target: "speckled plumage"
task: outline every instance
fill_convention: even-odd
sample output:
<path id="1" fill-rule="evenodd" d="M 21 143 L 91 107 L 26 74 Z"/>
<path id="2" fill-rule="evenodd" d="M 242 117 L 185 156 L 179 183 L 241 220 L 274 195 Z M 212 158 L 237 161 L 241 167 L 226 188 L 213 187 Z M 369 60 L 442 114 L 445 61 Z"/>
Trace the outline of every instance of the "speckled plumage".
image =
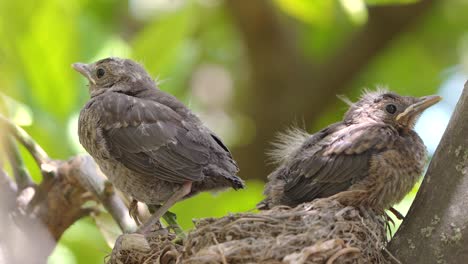
<path id="1" fill-rule="evenodd" d="M 90 64 L 73 64 L 76 69 L 88 78 L 91 98 L 80 112 L 78 132 L 81 144 L 95 160 L 102 170 L 116 187 L 137 200 L 152 205 L 162 204 L 166 201 L 187 182 L 191 183 L 189 193 L 183 197 L 189 197 L 199 192 L 230 187 L 237 189 L 245 187 L 243 181 L 236 175 L 238 168 L 229 151 L 219 138 L 211 131 L 185 106 L 174 97 L 158 89 L 155 83 L 140 65 L 128 59 L 109 58 Z M 98 71 L 104 71 L 104 75 L 99 77 Z"/>
<path id="2" fill-rule="evenodd" d="M 295 206 L 301 203 L 338 194 L 340 201 L 347 204 L 368 206 L 378 209 L 386 209 L 398 202 L 408 193 L 421 175 L 426 161 L 426 149 L 422 141 L 413 129 L 415 122 L 422 111 L 441 99 L 437 96 L 433 96 L 418 98 L 398 95 L 387 91 L 380 90 L 375 92 L 366 92 L 358 102 L 351 105 L 344 117 L 343 121 L 331 125 L 312 135 L 300 130 L 294 129 L 280 136 L 271 155 L 280 164 L 269 176 L 265 191 L 266 199 L 257 206 L 262 210 L 277 205 Z M 391 113 L 386 110 L 389 104 L 395 105 L 395 112 Z"/>

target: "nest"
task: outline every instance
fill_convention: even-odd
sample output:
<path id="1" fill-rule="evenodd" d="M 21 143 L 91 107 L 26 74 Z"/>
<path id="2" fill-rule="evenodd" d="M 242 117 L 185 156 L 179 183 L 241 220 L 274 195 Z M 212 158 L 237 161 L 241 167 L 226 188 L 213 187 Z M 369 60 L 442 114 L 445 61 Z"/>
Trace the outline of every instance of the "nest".
<path id="1" fill-rule="evenodd" d="M 386 217 L 369 210 L 344 206 L 332 199 L 322 199 L 300 205 L 295 208 L 283 207 L 276 207 L 271 210 L 258 213 L 245 213 L 229 215 L 218 219 L 214 218 L 207 218 L 197 221 L 194 229 L 183 242 L 183 247 L 173 244 L 167 236 L 157 235 L 157 239 L 149 240 L 149 248 L 145 251 L 127 250 L 125 254 L 120 254 L 119 262 L 112 263 L 285 263 L 322 263 L 326 264 L 347 263 L 388 263 L 384 257 L 382 250 L 386 243 Z M 130 262 L 129 259 L 140 260 L 136 262 Z"/>

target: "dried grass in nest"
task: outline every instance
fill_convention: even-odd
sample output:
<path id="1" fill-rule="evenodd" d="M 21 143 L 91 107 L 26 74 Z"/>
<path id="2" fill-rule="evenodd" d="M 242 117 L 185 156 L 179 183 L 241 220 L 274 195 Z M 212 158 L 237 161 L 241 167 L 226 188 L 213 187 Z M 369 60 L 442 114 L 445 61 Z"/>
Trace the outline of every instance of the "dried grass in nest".
<path id="1" fill-rule="evenodd" d="M 343 263 L 388 263 L 383 256 L 382 249 L 386 243 L 386 224 L 385 217 L 378 215 L 372 211 L 344 206 L 331 199 L 322 199 L 300 205 L 296 208 L 280 207 L 258 213 L 244 213 L 226 216 L 218 219 L 212 218 L 207 218 L 197 221 L 194 230 L 190 232 L 182 248 L 175 247 L 170 250 L 165 250 L 162 244 L 151 246 L 151 250 L 145 254 L 153 256 L 149 263 L 316 263 L 332 264 Z M 170 260 L 166 262 L 161 259 Z M 173 258 L 168 258 L 168 254 Z"/>
<path id="2" fill-rule="evenodd" d="M 376 214 L 372 211 L 350 207 L 346 207 L 331 199 L 323 199 L 300 205 L 295 208 L 279 207 L 257 214 L 240 214 L 227 216 L 219 219 L 208 218 L 200 220 L 185 242 L 184 263 L 331 263 L 386 263 L 381 251 L 386 242 L 385 222 L 383 217 Z"/>
<path id="3" fill-rule="evenodd" d="M 119 237 L 116 242 L 109 259 L 108 264 L 129 264 L 175 263 L 182 250 L 182 246 L 174 243 L 176 236 L 168 231 L 167 229 L 162 229 L 151 234 L 151 236 L 145 238 L 142 234 L 124 234 Z"/>

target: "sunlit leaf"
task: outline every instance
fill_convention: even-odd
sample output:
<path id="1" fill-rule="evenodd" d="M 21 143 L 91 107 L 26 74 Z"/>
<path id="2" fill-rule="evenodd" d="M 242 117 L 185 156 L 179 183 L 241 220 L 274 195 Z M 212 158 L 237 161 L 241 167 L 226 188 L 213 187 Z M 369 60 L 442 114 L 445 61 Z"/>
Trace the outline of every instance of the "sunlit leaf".
<path id="1" fill-rule="evenodd" d="M 312 24 L 317 25 L 326 25 L 330 23 L 334 16 L 336 1 L 322 1 L 300 0 L 275 0 L 275 2 L 281 10 L 293 17 L 301 21 Z"/>
<path id="2" fill-rule="evenodd" d="M 367 13 L 367 9 L 363 0 L 340 0 L 340 2 L 346 12 L 350 18 L 353 23 L 360 25 L 364 24 L 366 23 L 368 14 Z"/>
<path id="3" fill-rule="evenodd" d="M 5 95 L 0 93 L 0 100 L 4 100 L 3 101 L 6 105 L 7 111 L 9 115 L 9 119 L 13 121 L 15 123 L 20 126 L 28 126 L 32 124 L 33 120 L 33 115 L 31 110 L 28 106 L 13 99 Z"/>
<path id="4" fill-rule="evenodd" d="M 164 15 L 156 20 L 137 35 L 132 44 L 134 48 L 134 52 L 133 57 L 142 62 L 151 74 L 158 76 L 163 79 L 170 77 L 172 73 L 179 65 L 176 63 L 181 55 L 185 44 L 193 30 L 195 23 L 193 19 L 193 10 L 191 5 L 186 5 L 181 11 Z"/>
<path id="5" fill-rule="evenodd" d="M 17 44 L 19 45 L 19 55 L 25 68 L 25 76 L 28 86 L 32 88 L 29 90 L 30 102 L 33 102 L 43 109 L 52 112 L 58 117 L 65 118 L 74 107 L 75 103 L 76 93 L 72 86 L 73 72 L 69 70 L 69 66 L 73 59 L 72 54 L 76 53 L 77 41 L 75 31 L 77 27 L 75 17 L 76 11 L 71 4 L 58 1 L 44 1 L 31 18 L 28 30 L 22 37 Z"/>
<path id="6" fill-rule="evenodd" d="M 51 255 L 49 257 L 47 263 L 50 264 L 76 264 L 78 263 L 74 254 L 74 252 L 64 245 L 59 243 L 55 248 Z"/>
<path id="7" fill-rule="evenodd" d="M 73 248 L 76 255 L 77 263 L 102 264 L 104 259 L 111 251 L 102 236 L 99 230 L 91 219 L 88 217 L 78 221 L 65 231 L 60 241 L 63 245 L 69 248 Z"/>

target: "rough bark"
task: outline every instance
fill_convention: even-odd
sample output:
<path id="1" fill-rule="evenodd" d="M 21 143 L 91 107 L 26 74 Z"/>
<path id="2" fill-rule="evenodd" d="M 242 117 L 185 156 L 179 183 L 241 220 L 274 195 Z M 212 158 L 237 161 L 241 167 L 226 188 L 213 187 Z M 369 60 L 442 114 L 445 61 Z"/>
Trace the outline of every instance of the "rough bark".
<path id="1" fill-rule="evenodd" d="M 269 0 L 249 1 L 226 0 L 226 4 L 244 40 L 247 54 L 250 64 L 251 79 L 248 99 L 241 106 L 255 125 L 255 137 L 251 143 L 233 150 L 236 159 L 242 169 L 240 174 L 244 178 L 264 179 L 272 168 L 268 166 L 258 166 L 265 163 L 266 158 L 264 153 L 277 132 L 283 130 L 296 121 L 303 121 L 307 124 L 311 124 L 335 98 L 336 94 L 342 93 L 348 85 L 371 61 L 378 54 L 402 33 L 409 30 L 433 4 L 433 0 L 420 1 L 415 4 L 394 6 L 379 6 L 369 7 L 369 22 L 354 33 L 330 59 L 321 65 L 307 60 L 295 44 L 296 38 L 283 17 L 279 16 Z"/>
<path id="2" fill-rule="evenodd" d="M 418 193 L 405 219 L 389 245 L 389 250 L 403 263 L 466 263 L 468 256 L 467 246 L 468 240 L 468 216 L 467 211 L 468 189 L 468 82 L 467 82 L 449 124 L 429 167 Z"/>

